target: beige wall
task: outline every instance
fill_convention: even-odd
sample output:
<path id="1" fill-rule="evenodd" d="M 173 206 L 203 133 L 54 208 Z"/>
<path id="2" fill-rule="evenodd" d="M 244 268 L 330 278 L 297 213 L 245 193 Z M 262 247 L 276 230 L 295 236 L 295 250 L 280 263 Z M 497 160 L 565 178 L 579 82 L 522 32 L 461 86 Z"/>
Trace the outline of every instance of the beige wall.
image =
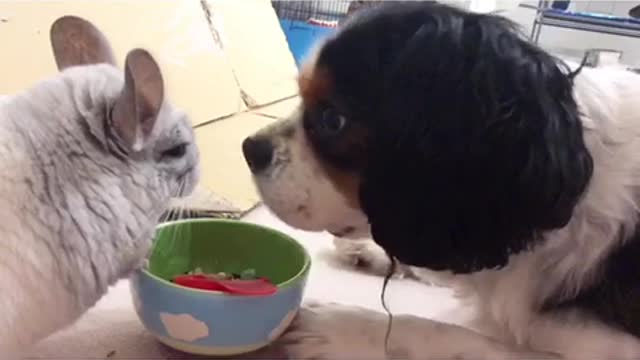
<path id="1" fill-rule="evenodd" d="M 202 151 L 203 175 L 202 187 L 207 191 L 211 191 L 228 199 L 235 206 L 243 210 L 251 207 L 259 200 L 241 155 L 240 144 L 243 138 L 274 119 L 253 111 L 270 103 L 280 104 L 277 113 L 283 116 L 296 104 L 284 100 L 296 94 L 296 66 L 269 0 L 138 0 L 134 1 L 108 0 L 95 1 L 79 0 L 50 1 L 0 0 L 0 45 L 2 56 L 0 72 L 0 95 L 18 92 L 55 73 L 55 65 L 49 45 L 49 28 L 55 19 L 66 14 L 78 15 L 91 21 L 103 31 L 112 43 L 118 58 L 123 61 L 128 51 L 136 47 L 144 47 L 153 54 L 163 71 L 168 95 L 175 104 L 188 112 L 196 126 L 197 139 Z"/>

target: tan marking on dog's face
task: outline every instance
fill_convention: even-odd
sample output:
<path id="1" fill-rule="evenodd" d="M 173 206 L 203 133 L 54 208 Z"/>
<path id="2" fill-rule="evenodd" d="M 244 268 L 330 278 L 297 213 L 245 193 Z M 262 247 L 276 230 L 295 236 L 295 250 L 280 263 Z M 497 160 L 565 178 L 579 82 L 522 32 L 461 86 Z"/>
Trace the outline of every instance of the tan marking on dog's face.
<path id="1" fill-rule="evenodd" d="M 336 132 L 326 131 L 326 109 L 336 110 L 339 115 L 343 114 L 334 102 L 334 84 L 330 69 L 316 66 L 316 56 L 311 56 L 301 69 L 298 83 L 302 102 L 299 107 L 289 118 L 260 131 L 258 135 L 270 139 L 274 146 L 274 159 L 270 167 L 259 174 L 254 174 L 255 183 L 266 205 L 281 219 L 292 226 L 309 231 L 327 230 L 332 233 L 344 233 L 350 235 L 367 234 L 369 230 L 368 220 L 361 210 L 359 198 L 360 175 L 366 161 L 366 145 L 368 138 L 368 131 L 362 126 L 347 119 L 348 125 Z"/>
<path id="2" fill-rule="evenodd" d="M 314 106 L 327 100 L 331 94 L 333 82 L 327 69 L 321 67 L 319 68 L 315 67 L 314 62 L 309 62 L 302 65 L 300 73 L 298 77 L 298 82 L 299 92 L 303 100 L 304 106 Z"/>
<path id="3" fill-rule="evenodd" d="M 270 167 L 259 174 L 254 175 L 255 182 L 265 204 L 281 219 L 290 225 L 302 229 L 312 231 L 327 230 L 331 232 L 338 232 L 346 228 L 363 229 L 368 232 L 368 223 L 357 205 L 357 184 L 352 181 L 356 178 L 344 176 L 340 172 L 330 173 L 327 168 L 321 164 L 306 136 L 300 116 L 301 111 L 296 111 L 290 118 L 268 126 L 255 135 L 270 139 L 274 146 L 274 159 Z M 347 198 L 347 193 L 354 194 L 351 199 Z"/>
<path id="4" fill-rule="evenodd" d="M 300 94 L 303 101 L 300 121 L 306 123 L 301 128 L 308 140 L 314 157 L 320 166 L 320 168 L 331 181 L 339 192 L 343 194 L 348 201 L 349 206 L 360 210 L 359 192 L 360 180 L 360 173 L 366 162 L 365 154 L 368 132 L 365 128 L 347 119 L 347 124 L 341 132 L 330 139 L 325 138 L 313 131 L 316 122 L 323 121 L 322 112 L 332 106 L 337 112 L 341 111 L 332 102 L 333 80 L 329 69 L 322 66 L 316 66 L 316 58 L 304 64 L 299 78 Z"/>

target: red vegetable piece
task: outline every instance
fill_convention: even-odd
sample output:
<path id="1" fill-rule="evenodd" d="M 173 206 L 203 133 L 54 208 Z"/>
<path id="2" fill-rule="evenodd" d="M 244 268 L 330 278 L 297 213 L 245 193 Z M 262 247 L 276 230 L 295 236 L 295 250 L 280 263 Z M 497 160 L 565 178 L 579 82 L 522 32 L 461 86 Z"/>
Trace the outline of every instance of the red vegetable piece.
<path id="1" fill-rule="evenodd" d="M 219 284 L 226 288 L 226 292 L 241 295 L 252 295 L 256 296 L 261 295 L 270 295 L 277 292 L 277 287 L 265 278 L 257 278 L 259 279 L 247 280 L 236 279 L 230 280 L 218 280 Z"/>
<path id="2" fill-rule="evenodd" d="M 174 283 L 182 286 L 204 290 L 219 291 L 231 294 L 251 296 L 270 295 L 277 291 L 277 287 L 265 278 L 261 278 L 253 280 L 243 280 L 239 279 L 225 280 L 214 279 L 201 275 L 182 275 L 174 278 Z"/>
<path id="3" fill-rule="evenodd" d="M 203 275 L 182 275 L 174 278 L 174 283 L 182 286 L 204 290 L 223 291 L 223 287 L 216 281 Z"/>

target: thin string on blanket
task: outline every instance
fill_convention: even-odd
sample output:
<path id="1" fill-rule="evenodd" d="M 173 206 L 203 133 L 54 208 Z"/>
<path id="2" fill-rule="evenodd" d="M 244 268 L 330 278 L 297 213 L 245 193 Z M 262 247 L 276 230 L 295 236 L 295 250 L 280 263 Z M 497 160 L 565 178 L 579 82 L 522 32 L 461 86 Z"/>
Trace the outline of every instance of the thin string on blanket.
<path id="1" fill-rule="evenodd" d="M 386 301 L 386 290 L 389 282 L 393 275 L 395 274 L 397 266 L 397 262 L 395 258 L 387 253 L 387 255 L 391 261 L 383 282 L 382 290 L 381 295 L 381 300 L 382 306 L 387 314 L 388 318 L 387 326 L 384 341 L 384 347 L 386 358 L 390 359 L 389 348 L 389 341 L 391 333 L 393 322 L 393 315 L 390 310 Z"/>
<path id="2" fill-rule="evenodd" d="M 576 70 L 569 72 L 568 76 L 571 81 L 573 81 L 575 78 L 582 70 L 586 65 L 588 60 L 589 55 L 586 51 L 585 54 L 584 54 L 581 62 Z"/>

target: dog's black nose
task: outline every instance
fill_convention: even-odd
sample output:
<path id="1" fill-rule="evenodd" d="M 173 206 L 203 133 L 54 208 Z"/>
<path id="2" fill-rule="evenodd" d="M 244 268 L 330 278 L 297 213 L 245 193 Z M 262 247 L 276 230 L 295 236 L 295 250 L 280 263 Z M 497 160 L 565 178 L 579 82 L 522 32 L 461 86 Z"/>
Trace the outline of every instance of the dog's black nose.
<path id="1" fill-rule="evenodd" d="M 267 168 L 271 162 L 273 155 L 273 145 L 269 140 L 261 137 L 247 137 L 242 144 L 242 150 L 246 161 L 252 173 L 256 174 Z"/>

